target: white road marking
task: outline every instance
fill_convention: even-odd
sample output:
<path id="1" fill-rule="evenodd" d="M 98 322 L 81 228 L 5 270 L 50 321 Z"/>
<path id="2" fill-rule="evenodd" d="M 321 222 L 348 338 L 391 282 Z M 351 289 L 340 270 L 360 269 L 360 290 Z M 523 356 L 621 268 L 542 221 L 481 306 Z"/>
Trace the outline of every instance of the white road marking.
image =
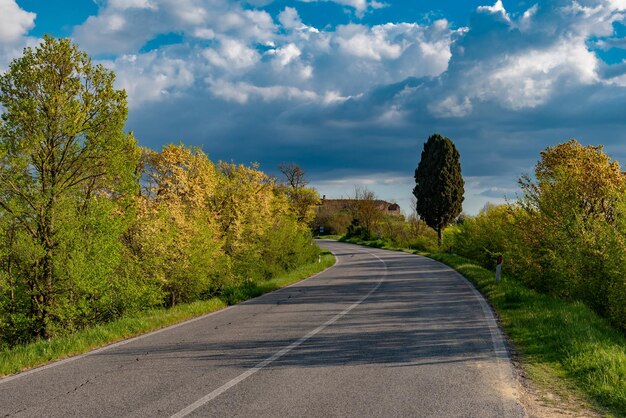
<path id="1" fill-rule="evenodd" d="M 252 368 L 241 374 L 173 415 L 171 418 L 181 418 L 186 416 L 209 402 L 228 390 L 286 354 L 341 318 L 362 303 L 377 290 L 387 277 L 387 265 L 384 260 L 372 253 L 366 252 L 376 258 L 383 263 L 385 269 L 381 278 L 373 289 L 359 300 L 348 307 L 341 312 L 307 334 L 259 363 Z M 336 265 L 339 263 L 339 257 Z"/>
<path id="2" fill-rule="evenodd" d="M 0 384 L 21 378 L 52 368 L 84 358 L 88 356 L 128 344 L 135 341 L 180 327 L 202 320 L 209 317 L 223 313 L 240 305 L 244 305 L 248 303 L 258 303 L 259 299 L 266 297 L 291 287 L 295 287 L 322 274 L 339 265 L 339 260 L 337 257 L 335 264 L 307 278 L 294 283 L 290 285 L 245 301 L 187 320 L 152 331 L 95 349 L 91 351 L 61 360 L 60 360 L 0 379 Z"/>
<path id="3" fill-rule="evenodd" d="M 488 327 L 491 337 L 493 349 L 495 356 L 496 362 L 499 366 L 499 370 L 501 381 L 506 382 L 510 382 L 514 381 L 513 374 L 512 363 L 504 341 L 503 335 L 496 320 L 492 309 L 487 302 L 485 298 L 468 279 L 459 273 L 453 270 L 464 282 L 470 289 L 480 305 Z"/>

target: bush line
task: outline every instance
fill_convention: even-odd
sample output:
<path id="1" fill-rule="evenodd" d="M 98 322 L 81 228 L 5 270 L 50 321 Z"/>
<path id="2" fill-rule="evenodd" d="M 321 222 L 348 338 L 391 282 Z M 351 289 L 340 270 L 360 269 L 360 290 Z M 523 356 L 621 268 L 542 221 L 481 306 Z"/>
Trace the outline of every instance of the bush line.
<path id="1" fill-rule="evenodd" d="M 329 252 L 323 251 L 320 262 L 314 262 L 303 265 L 293 270 L 266 281 L 256 281 L 224 289 L 222 295 L 206 300 L 180 304 L 168 309 L 162 308 L 145 311 L 107 323 L 89 327 L 75 333 L 48 340 L 40 339 L 31 343 L 17 346 L 0 351 L 0 378 L 59 360 L 77 355 L 126 339 L 150 332 L 219 310 L 232 305 L 284 287 L 309 277 L 335 264 L 335 257 Z"/>

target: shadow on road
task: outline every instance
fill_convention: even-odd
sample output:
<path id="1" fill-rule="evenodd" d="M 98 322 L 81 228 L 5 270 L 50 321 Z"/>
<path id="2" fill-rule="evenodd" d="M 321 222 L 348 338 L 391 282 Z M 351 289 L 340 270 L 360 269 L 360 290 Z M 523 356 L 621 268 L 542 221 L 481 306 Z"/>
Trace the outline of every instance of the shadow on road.
<path id="1" fill-rule="evenodd" d="M 248 321 L 256 320 L 254 337 L 236 334 L 222 341 L 212 337 L 210 325 L 192 340 L 146 345 L 145 339 L 138 349 L 130 345 L 98 354 L 104 356 L 148 356 L 154 359 L 179 358 L 192 359 L 197 367 L 212 368 L 215 364 L 232 367 L 251 367 L 293 342 L 367 294 L 387 271 L 385 280 L 377 291 L 356 308 L 292 351 L 271 363 L 270 367 L 320 367 L 342 365 L 384 364 L 390 367 L 399 367 L 472 361 L 490 358 L 493 354 L 490 332 L 485 323 L 481 308 L 467 285 L 448 269 L 428 259 L 400 254 L 384 258 L 387 268 L 380 261 L 348 260 L 334 268 L 331 275 L 325 275 L 293 287 L 246 302 L 246 310 L 263 309 L 265 313 L 271 312 L 262 323 L 254 314 L 246 317 Z"/>

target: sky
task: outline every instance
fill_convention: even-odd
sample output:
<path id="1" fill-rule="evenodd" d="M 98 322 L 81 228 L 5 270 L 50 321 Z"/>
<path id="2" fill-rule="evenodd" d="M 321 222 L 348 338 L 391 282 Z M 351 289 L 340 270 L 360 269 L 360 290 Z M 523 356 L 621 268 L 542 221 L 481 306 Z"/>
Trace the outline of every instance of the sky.
<path id="1" fill-rule="evenodd" d="M 0 0 L 0 72 L 27 46 L 36 46 L 44 34 L 72 38 L 80 48 L 117 74 L 116 86 L 127 90 L 129 105 L 128 130 L 133 130 L 141 145 L 157 149 L 171 142 L 201 146 L 211 159 L 245 163 L 258 162 L 263 171 L 277 175 L 280 162 L 299 163 L 318 192 L 328 198 L 351 197 L 356 186 L 369 188 L 380 198 L 399 203 L 406 214 L 410 213 L 414 173 L 425 141 L 434 132 L 451 138 L 459 150 L 465 185 L 464 212 L 475 215 L 487 202 L 500 203 L 518 196 L 517 178 L 532 171 L 543 149 L 576 137 L 582 144 L 603 144 L 606 152 L 618 161 L 626 162 L 626 0 L 481 1 L 467 0 L 246 0 Z"/>

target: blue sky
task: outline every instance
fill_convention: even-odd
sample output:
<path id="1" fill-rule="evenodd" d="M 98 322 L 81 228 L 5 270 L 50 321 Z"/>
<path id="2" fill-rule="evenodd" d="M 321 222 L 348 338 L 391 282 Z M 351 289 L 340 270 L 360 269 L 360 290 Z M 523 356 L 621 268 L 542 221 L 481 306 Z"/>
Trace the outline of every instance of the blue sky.
<path id="1" fill-rule="evenodd" d="M 0 0 L 0 72 L 26 46 L 35 46 L 44 33 L 73 39 L 99 62 L 116 72 L 118 87 L 127 90 L 130 107 L 127 129 L 134 131 L 141 145 L 156 148 L 173 141 L 202 146 L 211 158 L 246 163 L 259 162 L 263 170 L 276 174 L 279 162 L 300 163 L 319 192 L 330 197 L 348 197 L 356 186 L 367 186 L 382 198 L 396 201 L 409 213 L 413 178 L 424 141 L 435 131 L 451 138 L 459 148 L 466 185 L 465 212 L 476 213 L 487 201 L 502 202 L 504 196 L 515 198 L 517 177 L 532 170 L 542 149 L 575 137 L 585 144 L 602 144 L 614 159 L 626 162 L 626 0 L 480 1 L 288 0 L 112 0 L 82 1 Z"/>

